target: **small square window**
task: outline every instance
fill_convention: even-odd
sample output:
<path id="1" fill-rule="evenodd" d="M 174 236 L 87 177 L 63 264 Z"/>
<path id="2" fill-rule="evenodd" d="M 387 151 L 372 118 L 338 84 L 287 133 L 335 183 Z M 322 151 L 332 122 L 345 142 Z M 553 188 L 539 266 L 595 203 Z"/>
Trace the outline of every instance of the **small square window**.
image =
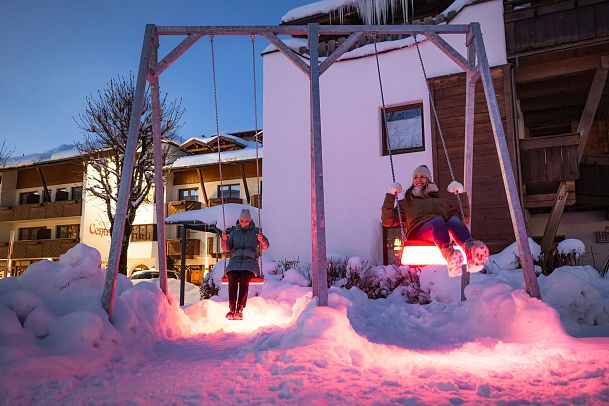
<path id="1" fill-rule="evenodd" d="M 383 155 L 389 155 L 389 148 L 392 154 L 398 154 L 412 152 L 425 151 L 424 135 L 423 106 L 421 103 L 413 104 L 386 108 L 385 113 L 385 120 L 381 114 L 382 128 L 382 137 Z"/>

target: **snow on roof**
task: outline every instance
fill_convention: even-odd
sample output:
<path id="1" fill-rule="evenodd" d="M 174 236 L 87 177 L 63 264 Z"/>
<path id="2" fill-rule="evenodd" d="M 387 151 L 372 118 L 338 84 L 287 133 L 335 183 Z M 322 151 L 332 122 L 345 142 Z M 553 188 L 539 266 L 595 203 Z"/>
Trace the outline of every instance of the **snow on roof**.
<path id="1" fill-rule="evenodd" d="M 288 22 L 320 14 L 338 13 L 340 19 L 342 22 L 342 14 L 350 9 L 356 9 L 366 24 L 384 24 L 388 15 L 388 9 L 395 10 L 399 2 L 404 8 L 404 2 L 408 8 L 408 1 L 400 0 L 324 0 L 312 3 L 288 11 L 282 18 L 282 22 Z M 473 0 L 455 0 L 448 8 L 441 13 L 447 18 L 449 12 L 454 11 L 458 13 L 465 6 L 473 3 Z"/>
<path id="2" fill-rule="evenodd" d="M 199 142 L 206 144 L 209 144 L 213 142 L 217 142 L 218 136 L 221 137 L 233 140 L 239 145 L 246 146 L 252 143 L 243 139 L 243 138 L 228 134 L 218 134 L 220 135 L 215 135 L 208 137 L 192 137 L 180 144 L 180 148 L 187 144 L 194 141 Z"/>
<path id="3" fill-rule="evenodd" d="M 45 163 L 67 159 L 76 157 L 82 155 L 82 154 L 74 144 L 65 144 L 53 149 L 40 153 L 36 153 L 19 157 L 12 157 L 8 159 L 3 167 L 4 169 L 9 168 L 15 168 L 33 165 L 40 163 Z"/>
<path id="4" fill-rule="evenodd" d="M 166 218 L 166 224 L 173 224 L 194 223 L 215 226 L 220 229 L 223 228 L 224 223 L 223 216 L 223 209 L 221 205 L 195 210 L 187 211 L 176 213 Z M 246 204 L 228 203 L 224 205 L 224 217 L 226 221 L 226 228 L 231 227 L 237 223 L 240 213 L 242 209 L 248 209 L 255 223 L 257 221 L 259 208 Z M 262 211 L 259 213 L 262 215 Z"/>
<path id="5" fill-rule="evenodd" d="M 214 164 L 218 164 L 218 152 L 183 156 L 178 158 L 170 165 L 167 166 L 172 169 L 183 168 L 195 166 Z M 256 159 L 256 152 L 255 143 L 251 143 L 255 145 L 240 150 L 230 151 L 224 151 L 220 153 L 221 161 L 222 163 L 231 162 L 235 162 Z M 258 147 L 258 157 L 261 158 L 263 151 L 263 147 Z"/>
<path id="6" fill-rule="evenodd" d="M 308 47 L 308 39 L 296 38 L 284 38 L 280 40 L 287 46 L 291 49 L 297 51 L 302 47 Z M 263 55 L 277 50 L 277 47 L 271 43 L 262 51 Z"/>

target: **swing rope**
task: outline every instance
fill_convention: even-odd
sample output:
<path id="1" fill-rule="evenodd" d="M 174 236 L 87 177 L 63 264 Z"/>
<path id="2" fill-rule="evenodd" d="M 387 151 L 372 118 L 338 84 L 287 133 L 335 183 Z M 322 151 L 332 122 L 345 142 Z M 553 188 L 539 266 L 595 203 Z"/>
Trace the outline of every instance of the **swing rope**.
<path id="1" fill-rule="evenodd" d="M 451 178 L 452 182 L 456 181 L 453 168 L 451 162 L 446 145 L 444 134 L 436 108 L 435 102 L 432 94 L 431 89 L 422 58 L 418 42 L 415 34 L 413 37 L 417 51 L 420 64 L 424 78 L 432 112 L 440 138 L 445 157 Z M 461 219 L 465 224 L 465 215 L 460 195 L 456 193 Z"/>
<path id="2" fill-rule="evenodd" d="M 223 231 L 226 230 L 226 221 L 224 203 L 223 177 L 222 173 L 221 152 L 219 125 L 218 100 L 217 99 L 217 87 L 216 74 L 215 63 L 214 40 L 214 35 L 210 33 L 211 55 L 212 68 L 213 88 L 214 98 L 215 114 L 216 132 L 217 142 L 218 160 L 220 183 L 220 194 L 222 210 L 223 227 Z M 224 273 L 226 273 L 226 269 L 227 265 L 225 259 L 224 264 Z"/>
<path id="3" fill-rule="evenodd" d="M 375 52 L 376 64 L 379 83 L 380 94 L 382 105 L 382 110 L 383 124 L 385 128 L 387 147 L 389 155 L 392 180 L 394 184 L 396 181 L 392 150 L 386 116 L 386 109 L 382 81 L 376 38 L 376 33 L 372 33 L 371 36 L 373 40 Z M 395 193 L 394 207 L 397 207 L 397 210 L 402 240 L 404 243 L 406 240 L 406 235 L 403 222 L 401 210 L 399 208 L 399 200 L 398 193 Z"/>
<path id="4" fill-rule="evenodd" d="M 252 65 L 253 77 L 253 98 L 255 135 L 254 138 L 256 150 L 256 179 L 257 185 L 258 205 L 260 207 L 261 197 L 260 193 L 259 148 L 259 144 L 258 139 L 259 133 L 258 129 L 257 96 L 256 67 L 255 58 L 255 34 L 251 34 Z M 261 208 L 258 207 L 258 223 L 260 234 L 262 234 L 262 227 Z M 259 263 L 260 275 L 263 276 L 262 257 L 262 251 L 258 257 Z"/>

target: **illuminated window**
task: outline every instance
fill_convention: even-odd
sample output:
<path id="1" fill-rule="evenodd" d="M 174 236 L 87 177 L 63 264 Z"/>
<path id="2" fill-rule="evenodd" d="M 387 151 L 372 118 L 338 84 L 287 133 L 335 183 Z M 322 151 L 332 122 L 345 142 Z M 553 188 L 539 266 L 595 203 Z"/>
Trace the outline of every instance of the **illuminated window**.
<path id="1" fill-rule="evenodd" d="M 131 241 L 157 241 L 156 225 L 152 224 L 148 224 L 146 225 L 133 225 L 131 235 Z"/>
<path id="2" fill-rule="evenodd" d="M 79 238 L 80 228 L 81 227 L 77 224 L 73 225 L 60 225 L 56 227 L 56 239 L 75 239 Z"/>

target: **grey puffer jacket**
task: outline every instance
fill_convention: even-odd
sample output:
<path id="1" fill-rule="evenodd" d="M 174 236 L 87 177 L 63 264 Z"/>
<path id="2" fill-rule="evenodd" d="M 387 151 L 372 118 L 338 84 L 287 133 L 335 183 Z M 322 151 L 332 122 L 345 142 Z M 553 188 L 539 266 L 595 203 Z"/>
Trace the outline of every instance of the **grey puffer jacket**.
<path id="1" fill-rule="evenodd" d="M 257 259 L 257 248 L 258 244 L 257 235 L 260 231 L 255 226 L 254 222 L 251 222 L 247 228 L 243 228 L 238 225 L 235 231 L 231 232 L 226 242 L 222 240 L 222 247 L 225 252 L 230 254 L 230 260 L 225 272 L 234 271 L 250 271 L 256 276 L 260 275 L 259 265 Z M 270 245 L 267 238 L 263 235 L 263 241 L 259 243 L 261 251 L 267 249 Z"/>

